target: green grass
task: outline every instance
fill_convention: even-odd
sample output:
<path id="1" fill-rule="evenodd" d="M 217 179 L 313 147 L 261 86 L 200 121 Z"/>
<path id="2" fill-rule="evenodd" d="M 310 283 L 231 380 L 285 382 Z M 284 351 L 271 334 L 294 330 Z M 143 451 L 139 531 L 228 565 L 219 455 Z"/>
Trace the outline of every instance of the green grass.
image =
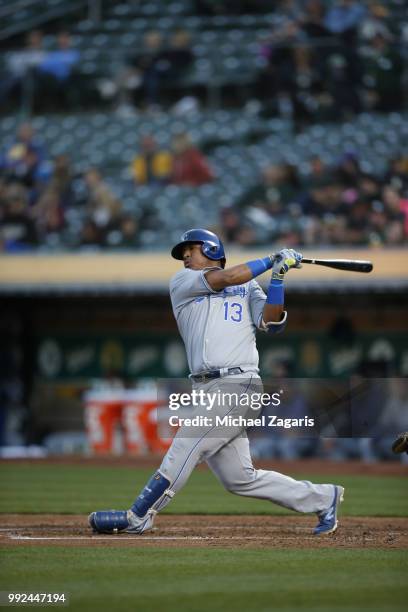
<path id="1" fill-rule="evenodd" d="M 128 507 L 152 473 L 150 469 L 80 465 L 4 464 L 0 464 L 0 513 L 86 513 L 94 509 Z M 353 516 L 407 516 L 408 480 L 402 477 L 342 476 L 321 476 L 314 474 L 289 474 L 297 478 L 321 482 L 336 482 L 345 486 L 346 490 L 345 502 L 342 506 L 342 514 Z M 185 487 L 165 510 L 169 513 L 248 514 L 287 514 L 286 510 L 267 502 L 239 497 L 226 492 L 210 471 L 196 470 Z"/>
<path id="2" fill-rule="evenodd" d="M 76 612 L 113 610 L 198 612 L 234 611 L 259 612 L 275 610 L 288 612 L 339 611 L 395 612 L 405 610 L 408 593 L 406 581 L 408 567 L 406 551 L 344 550 L 335 549 L 305 550 L 286 550 L 160 549 L 82 547 L 78 548 L 44 547 L 4 547 L 0 586 L 0 591 L 15 589 L 38 592 L 67 592 L 70 597 L 69 609 Z"/>
<path id="3" fill-rule="evenodd" d="M 0 547 L 0 591 L 67 592 L 70 597 L 69 609 L 75 612 L 89 611 L 192 612 L 271 612 L 397 612 L 405 609 L 408 595 L 407 582 L 408 558 L 405 550 L 384 550 L 331 548 L 328 540 L 327 547 L 311 550 L 279 549 L 161 548 L 108 546 L 81 547 L 8 545 Z M 127 508 L 151 473 L 151 469 L 80 465 L 4 464 L 0 464 L 0 512 L 87 513 L 93 509 L 110 507 Z M 407 480 L 399 477 L 341 476 L 323 477 L 311 474 L 289 474 L 302 479 L 337 482 L 346 486 L 346 498 L 341 514 L 360 516 L 407 516 Z M 285 514 L 285 510 L 267 502 L 242 498 L 225 492 L 210 471 L 195 471 L 187 485 L 165 511 L 171 513 Z"/>

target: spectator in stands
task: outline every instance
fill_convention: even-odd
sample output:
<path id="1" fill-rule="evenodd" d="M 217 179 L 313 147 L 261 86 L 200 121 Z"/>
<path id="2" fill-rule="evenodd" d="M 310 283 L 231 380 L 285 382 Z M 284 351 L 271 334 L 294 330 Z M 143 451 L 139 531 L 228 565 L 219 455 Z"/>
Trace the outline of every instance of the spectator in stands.
<path id="1" fill-rule="evenodd" d="M 192 64 L 194 56 L 191 46 L 191 36 L 186 30 L 178 29 L 171 35 L 168 48 L 161 53 L 156 64 L 156 68 L 159 78 L 159 87 L 163 85 L 174 85 L 185 75 Z"/>
<path id="2" fill-rule="evenodd" d="M 255 231 L 248 220 L 240 214 L 238 210 L 231 206 L 221 210 L 220 215 L 220 227 L 213 229 L 217 234 L 222 236 L 223 240 L 227 243 L 233 243 L 245 247 L 257 244 L 257 236 Z"/>
<path id="3" fill-rule="evenodd" d="M 359 245 L 363 246 L 367 244 L 369 240 L 367 219 L 369 218 L 371 207 L 369 201 L 359 198 L 351 204 L 347 212 L 346 239 L 348 244 Z"/>
<path id="4" fill-rule="evenodd" d="M 322 89 L 330 96 L 330 101 L 326 110 L 326 117 L 321 117 L 328 119 L 337 121 L 349 118 L 352 115 L 361 111 L 361 104 L 359 94 L 359 88 L 362 78 L 359 59 L 357 54 L 351 49 L 344 46 L 336 48 L 331 52 L 329 51 L 326 58 L 326 66 L 324 82 Z"/>
<path id="5" fill-rule="evenodd" d="M 110 248 L 127 249 L 132 249 L 136 248 L 140 245 L 139 238 L 139 227 L 138 223 L 134 217 L 130 215 L 123 215 L 119 220 L 117 229 L 113 229 L 106 235 L 106 243 Z"/>
<path id="6" fill-rule="evenodd" d="M 79 239 L 79 247 L 85 247 L 93 249 L 96 248 L 100 248 L 104 246 L 104 241 L 105 233 L 92 219 L 88 219 L 84 222 Z"/>
<path id="7" fill-rule="evenodd" d="M 193 144 L 188 133 L 181 133 L 174 137 L 172 144 L 174 154 L 173 163 L 173 169 L 171 178 L 171 182 L 179 185 L 196 186 L 196 187 L 214 180 L 214 175 L 204 155 Z"/>
<path id="8" fill-rule="evenodd" d="M 364 18 L 360 25 L 359 31 L 359 35 L 362 41 L 370 41 L 375 34 L 379 32 L 388 37 L 390 33 L 385 21 L 390 15 L 389 10 L 385 5 L 379 2 L 369 3 L 369 4 Z"/>
<path id="9" fill-rule="evenodd" d="M 138 246 L 139 242 L 139 229 L 138 224 L 135 218 L 129 215 L 125 215 L 121 220 L 120 229 L 122 236 L 121 246 L 127 248 L 134 247 Z"/>
<path id="10" fill-rule="evenodd" d="M 144 101 L 148 106 L 153 108 L 163 103 L 163 88 L 173 86 L 184 76 L 190 67 L 194 58 L 191 46 L 190 34 L 186 30 L 179 29 L 172 34 L 168 46 L 164 48 L 161 34 L 155 30 L 146 34 L 145 39 L 144 52 L 133 60 L 133 64 L 140 75 Z"/>
<path id="11" fill-rule="evenodd" d="M 404 98 L 402 89 L 404 65 L 402 57 L 398 50 L 391 45 L 390 36 L 383 32 L 377 31 L 370 42 L 370 46 L 364 51 L 363 60 L 364 82 L 366 86 L 369 107 L 382 112 L 389 112 L 393 110 L 398 110 L 402 107 Z"/>
<path id="12" fill-rule="evenodd" d="M 64 211 L 59 193 L 56 189 L 54 185 L 50 184 L 42 193 L 32 211 L 33 217 L 36 223 L 37 230 L 43 242 L 48 236 L 52 234 L 58 234 L 64 229 Z"/>
<path id="13" fill-rule="evenodd" d="M 241 224 L 240 217 L 237 210 L 232 206 L 224 208 L 220 211 L 221 232 L 223 239 L 227 243 L 236 243 L 238 240 L 238 236 L 241 230 Z"/>
<path id="14" fill-rule="evenodd" d="M 306 182 L 311 185 L 321 182 L 322 179 L 326 178 L 329 172 L 324 162 L 320 156 L 317 155 L 312 157 L 309 163 L 310 167 L 310 174 Z"/>
<path id="15" fill-rule="evenodd" d="M 77 101 L 76 70 L 80 60 L 80 55 L 78 50 L 72 48 L 72 41 L 71 36 L 68 31 L 63 31 L 58 34 L 57 41 L 57 49 L 46 54 L 38 69 L 42 77 L 42 81 L 41 88 L 47 93 L 58 103 L 70 106 Z"/>
<path id="16" fill-rule="evenodd" d="M 271 105 L 273 113 L 291 117 L 293 114 L 294 76 L 294 55 L 293 51 L 296 45 L 299 41 L 300 31 L 298 24 L 294 21 L 288 22 L 279 29 L 274 30 L 267 41 L 260 47 L 260 55 L 266 63 L 265 69 L 261 70 L 258 76 L 257 87 L 258 94 L 261 99 L 266 99 Z M 286 101 L 286 110 L 283 105 Z"/>
<path id="17" fill-rule="evenodd" d="M 323 76 L 316 58 L 320 55 L 314 51 L 312 46 L 304 44 L 298 44 L 293 48 L 291 61 L 292 65 L 292 81 L 287 92 L 290 97 L 290 101 L 293 109 L 293 115 L 298 129 L 305 123 L 310 123 L 314 116 L 318 107 L 316 100 L 316 96 L 323 90 Z"/>
<path id="18" fill-rule="evenodd" d="M 401 155 L 395 158 L 390 161 L 388 169 L 385 178 L 385 182 L 390 184 L 395 187 L 399 189 L 408 190 L 408 156 Z"/>
<path id="19" fill-rule="evenodd" d="M 304 13 L 299 20 L 303 31 L 309 39 L 313 40 L 330 37 L 330 33 L 324 23 L 325 13 L 324 7 L 321 0 L 309 0 L 305 2 Z"/>
<path id="20" fill-rule="evenodd" d="M 362 22 L 366 14 L 367 8 L 363 3 L 353 0 L 337 0 L 327 11 L 325 19 L 325 25 L 329 31 L 333 34 L 339 35 L 349 42 L 355 39 L 358 27 Z"/>
<path id="21" fill-rule="evenodd" d="M 371 107 L 387 110 L 391 108 L 386 100 L 377 99 L 370 89 L 374 80 L 384 78 L 384 88 L 393 92 L 398 101 L 396 107 L 402 103 L 401 84 L 401 55 L 397 50 L 392 58 L 389 49 L 384 50 L 386 62 L 379 61 L 381 67 L 376 66 L 376 53 L 371 49 L 365 50 L 366 58 L 364 72 L 360 48 L 355 44 L 358 40 L 359 28 L 363 26 L 367 8 L 363 3 L 352 0 L 340 0 L 328 9 L 326 15 L 322 0 L 310 0 L 302 5 L 291 1 L 283 2 L 275 10 L 280 19 L 261 49 L 261 56 L 267 63 L 258 75 L 257 90 L 259 98 L 267 102 L 265 112 L 300 121 L 334 121 L 348 118 L 350 114 L 360 113 L 366 103 Z M 382 20 L 386 11 L 371 10 L 381 27 L 367 27 L 366 32 L 376 32 L 380 38 L 386 38 L 387 29 Z M 383 95 L 392 107 L 393 94 Z M 386 68 L 388 58 L 396 69 L 392 71 Z M 368 93 L 364 100 L 363 75 Z M 385 75 L 379 75 L 382 69 Z"/>
<path id="22" fill-rule="evenodd" d="M 397 188 L 390 185 L 385 185 L 382 192 L 382 196 L 388 220 L 386 231 L 387 233 L 387 243 L 394 244 L 402 243 L 408 236 L 408 199 L 403 197 L 401 192 Z"/>
<path id="23" fill-rule="evenodd" d="M 132 177 L 137 185 L 153 184 L 165 184 L 170 180 L 172 169 L 172 154 L 168 151 L 163 149 L 159 149 L 154 137 L 149 134 L 145 134 L 140 141 L 140 152 L 133 160 L 131 166 Z"/>
<path id="24" fill-rule="evenodd" d="M 157 110 L 163 103 L 162 91 L 164 86 L 172 86 L 184 75 L 190 66 L 193 58 L 189 33 L 184 30 L 177 30 L 171 35 L 169 46 L 165 46 L 162 34 L 159 30 L 149 30 L 144 35 L 140 53 L 135 54 L 130 53 L 126 58 L 123 66 L 114 79 L 105 78 L 99 81 L 98 87 L 103 98 L 115 98 L 117 105 L 117 113 L 123 116 L 133 116 L 135 112 L 134 106 L 140 106 L 153 111 Z"/>
<path id="25" fill-rule="evenodd" d="M 301 188 L 298 176 L 294 166 L 283 163 L 264 167 L 260 183 L 252 188 L 240 201 L 243 218 L 248 222 L 255 236 L 254 243 L 263 244 L 269 244 L 279 236 L 289 245 L 299 244 L 299 231 L 298 226 L 300 222 L 301 208 L 296 202 L 296 198 Z"/>
<path id="26" fill-rule="evenodd" d="M 31 102 L 36 95 L 38 86 L 38 68 L 44 60 L 45 54 L 43 47 L 43 35 L 41 31 L 37 30 L 30 31 L 26 38 L 26 45 L 24 49 L 10 53 L 6 62 L 5 70 L 0 79 L 0 107 L 2 107 L 8 100 L 14 94 L 20 98 L 25 95 L 26 102 Z"/>
<path id="27" fill-rule="evenodd" d="M 117 103 L 117 113 L 123 116 L 133 116 L 135 112 L 134 105 L 138 106 L 140 103 L 147 104 L 150 94 L 150 88 L 154 92 L 156 87 L 155 83 L 150 84 L 150 72 L 154 73 L 153 68 L 157 58 L 162 48 L 163 41 L 161 33 L 156 30 L 150 30 L 144 34 L 141 52 L 136 55 L 131 52 L 125 59 L 124 65 L 113 79 L 102 79 L 98 85 L 102 97 L 107 98 L 114 97 Z"/>
<path id="28" fill-rule="evenodd" d="M 297 22 L 302 19 L 304 13 L 303 9 L 304 9 L 302 0 L 278 0 L 276 3 L 276 14 L 279 18 L 283 18 L 284 21 L 288 21 Z"/>
<path id="29" fill-rule="evenodd" d="M 408 199 L 406 195 L 408 172 L 408 164 L 404 158 L 395 159 L 384 177 L 371 175 L 361 171 L 359 157 L 356 151 L 347 151 L 333 167 L 326 166 L 320 157 L 310 159 L 310 172 L 301 181 L 291 167 L 286 164 L 267 166 L 258 184 L 250 188 L 237 205 L 223 210 L 220 215 L 221 231 L 227 241 L 242 245 L 241 231 L 245 234 L 249 228 L 251 235 L 247 244 L 267 244 L 284 242 L 291 245 L 353 245 L 406 244 L 408 240 Z"/>
<path id="30" fill-rule="evenodd" d="M 36 201 L 32 207 L 32 218 L 33 218 L 42 241 L 47 242 L 48 237 L 52 236 L 57 237 L 65 227 L 65 213 L 72 207 L 78 204 L 73 187 L 73 180 L 71 164 L 68 156 L 62 154 L 55 157 L 53 161 L 53 172 L 49 181 L 39 193 Z"/>
<path id="31" fill-rule="evenodd" d="M 60 154 L 55 157 L 53 161 L 53 173 L 50 182 L 50 186 L 55 192 L 59 201 L 59 206 L 63 211 L 75 205 L 74 181 L 75 179 L 70 158 L 65 154 Z"/>
<path id="32" fill-rule="evenodd" d="M 381 193 L 380 182 L 378 178 L 368 173 L 361 173 L 357 185 L 358 191 L 362 197 L 371 203 L 381 198 Z"/>
<path id="33" fill-rule="evenodd" d="M 38 182 L 46 182 L 49 178 L 51 173 L 51 169 L 46 159 L 46 152 L 44 146 L 36 139 L 34 129 L 30 123 L 24 123 L 19 126 L 16 138 L 14 142 L 2 155 L 0 161 L 0 172 L 10 180 L 17 181 L 25 185 L 32 190 L 32 195 L 34 198 L 34 191 Z"/>
<path id="34" fill-rule="evenodd" d="M 0 220 L 0 243 L 6 252 L 13 252 L 24 251 L 33 247 L 38 243 L 37 231 L 34 222 L 30 217 L 28 203 L 27 192 L 25 188 L 17 183 L 11 183 L 6 188 L 4 195 L 3 213 Z"/>
<path id="35" fill-rule="evenodd" d="M 344 238 L 344 220 L 347 210 L 342 200 L 342 186 L 327 173 L 306 182 L 306 190 L 299 192 L 294 201 L 301 211 L 293 211 L 297 214 L 292 214 L 292 222 L 297 232 L 299 243 L 309 245 L 320 243 L 324 244 L 341 243 Z"/>
<path id="36" fill-rule="evenodd" d="M 143 98 L 143 102 L 148 105 L 156 105 L 158 101 L 159 84 L 158 79 L 159 79 L 157 67 L 163 47 L 163 39 L 161 33 L 155 29 L 146 33 L 143 38 L 143 44 L 142 53 L 134 57 L 129 58 L 129 65 L 135 70 L 134 74 L 139 80 L 141 87 Z"/>
<path id="37" fill-rule="evenodd" d="M 335 173 L 338 181 L 346 187 L 356 188 L 361 175 L 360 163 L 359 161 L 358 154 L 354 151 L 346 151 L 340 159 L 338 164 L 335 169 Z"/>
<path id="38" fill-rule="evenodd" d="M 339 215 L 346 211 L 342 199 L 342 187 L 339 182 L 328 176 L 326 176 L 319 181 L 315 181 L 306 192 L 300 195 L 297 200 L 301 205 L 303 213 L 309 217 L 313 217 L 317 219 L 321 219 L 326 215 Z"/>
<path id="39" fill-rule="evenodd" d="M 259 183 L 250 190 L 241 201 L 240 205 L 248 204 L 257 201 L 262 203 L 269 214 L 274 215 L 281 213 L 289 202 L 293 201 L 295 197 L 300 191 L 300 182 L 295 168 L 289 164 L 272 164 L 265 167 L 262 172 Z"/>
<path id="40" fill-rule="evenodd" d="M 305 35 L 302 30 L 300 22 L 291 21 L 272 32 L 269 42 L 261 47 L 261 55 L 266 62 L 266 66 L 262 69 L 258 75 L 256 87 L 260 98 L 266 101 L 267 111 L 273 115 L 277 114 L 285 118 L 294 119 L 300 124 L 311 120 L 318 107 L 316 96 L 320 94 L 323 88 L 324 64 L 319 53 L 309 44 L 304 41 Z"/>
<path id="41" fill-rule="evenodd" d="M 86 206 L 90 218 L 97 228 L 101 229 L 104 232 L 108 230 L 110 226 L 116 224 L 120 215 L 122 206 L 120 202 L 103 179 L 101 173 L 95 168 L 91 168 L 85 174 L 85 182 L 87 189 L 87 202 Z M 91 234 L 91 226 L 88 227 L 89 234 Z"/>

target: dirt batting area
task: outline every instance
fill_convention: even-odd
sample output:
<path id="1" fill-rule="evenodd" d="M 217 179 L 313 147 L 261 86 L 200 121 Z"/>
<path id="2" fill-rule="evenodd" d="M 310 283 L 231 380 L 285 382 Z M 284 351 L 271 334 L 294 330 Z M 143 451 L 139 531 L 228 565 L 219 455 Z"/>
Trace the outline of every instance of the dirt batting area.
<path id="1" fill-rule="evenodd" d="M 313 515 L 268 516 L 232 515 L 183 515 L 161 514 L 157 517 L 154 529 L 141 535 L 134 535 L 123 533 L 112 535 L 94 534 L 88 525 L 87 516 L 48 514 L 2 514 L 2 524 L 0 530 L 0 546 L 102 546 L 118 546 L 142 548 L 163 547 L 185 548 L 190 547 L 254 548 L 261 549 L 286 548 L 299 549 L 328 547 L 349 548 L 408 549 L 408 517 L 342 517 L 340 509 L 339 528 L 335 534 L 319 537 L 312 534 L 317 518 Z M 303 472 L 326 474 L 361 474 L 367 476 L 407 476 L 407 467 L 397 463 L 387 463 L 368 465 L 357 462 L 339 464 L 315 460 L 287 462 L 257 462 L 257 467 L 290 473 Z M 157 465 L 156 458 L 144 459 L 124 458 L 53 460 L 48 459 L 44 462 L 139 467 L 153 467 Z"/>
<path id="2" fill-rule="evenodd" d="M 0 533 L 0 545 L 33 546 L 45 545 L 68 546 L 94 546 L 173 547 L 274 548 L 318 548 L 330 545 L 341 548 L 380 548 L 391 549 L 408 547 L 408 518 L 346 517 L 340 519 L 339 527 L 336 533 L 328 536 L 316 537 L 311 534 L 316 521 L 314 516 L 247 516 L 215 515 L 163 515 L 158 516 L 155 529 L 140 536 L 123 533 L 112 535 L 93 534 L 89 527 L 85 516 L 54 515 L 2 515 L 2 527 Z"/>

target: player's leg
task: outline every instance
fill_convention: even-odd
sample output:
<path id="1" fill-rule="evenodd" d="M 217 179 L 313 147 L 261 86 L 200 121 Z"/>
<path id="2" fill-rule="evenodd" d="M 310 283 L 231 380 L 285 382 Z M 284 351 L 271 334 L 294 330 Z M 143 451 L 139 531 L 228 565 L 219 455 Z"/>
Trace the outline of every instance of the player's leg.
<path id="1" fill-rule="evenodd" d="M 179 429 L 157 472 L 153 475 L 131 506 L 128 511 L 103 511 L 90 513 L 89 522 L 91 527 L 98 532 L 110 533 L 124 530 L 134 533 L 141 533 L 151 528 L 156 514 L 165 507 L 186 482 L 195 466 L 202 461 L 216 452 L 242 431 L 242 426 L 220 427 L 213 423 L 211 425 L 195 428 L 183 426 Z M 222 392 L 243 392 L 259 390 L 260 379 L 251 375 L 244 378 L 240 377 L 234 381 L 222 381 Z M 213 406 L 213 415 L 224 416 L 241 414 L 242 410 L 233 400 L 231 404 L 220 402 Z M 199 387 L 208 393 L 216 393 L 221 385 L 217 379 Z M 206 405 L 197 407 L 196 415 L 206 416 Z"/>
<path id="2" fill-rule="evenodd" d="M 208 465 L 227 490 L 235 494 L 268 500 L 281 506 L 300 512 L 308 513 L 312 512 L 317 513 L 320 517 L 327 514 L 335 503 L 334 515 L 343 492 L 343 488 L 330 484 L 314 484 L 308 481 L 299 481 L 275 471 L 259 470 L 254 468 L 251 458 L 248 437 L 244 435 L 236 438 L 221 448 L 207 460 Z M 333 523 L 337 525 L 336 516 Z"/>
<path id="3" fill-rule="evenodd" d="M 177 433 L 159 468 L 152 476 L 134 502 L 129 510 L 115 511 L 100 511 L 91 513 L 89 517 L 89 524 L 95 531 L 103 533 L 115 533 L 126 530 L 127 532 L 140 534 L 152 528 L 156 514 L 166 506 L 177 492 L 184 486 L 196 465 L 215 452 L 228 441 L 211 435 L 213 428 L 203 429 L 197 437 L 191 438 L 191 428 L 187 431 L 190 437 L 186 437 L 186 431 L 182 426 Z"/>
<path id="4" fill-rule="evenodd" d="M 131 525 L 129 531 L 141 532 L 152 527 L 155 516 L 171 501 L 174 496 L 186 483 L 196 465 L 203 461 L 207 454 L 213 450 L 216 444 L 221 444 L 221 442 L 208 437 L 205 431 L 199 438 L 183 438 L 183 430 L 179 430 L 156 473 L 152 477 L 135 500 L 130 509 L 129 517 Z"/>

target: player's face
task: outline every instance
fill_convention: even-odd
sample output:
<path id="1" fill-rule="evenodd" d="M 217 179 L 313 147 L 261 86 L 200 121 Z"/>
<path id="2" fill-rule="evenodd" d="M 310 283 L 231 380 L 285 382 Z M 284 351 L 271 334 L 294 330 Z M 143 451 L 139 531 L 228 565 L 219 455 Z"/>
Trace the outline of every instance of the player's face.
<path id="1" fill-rule="evenodd" d="M 211 260 L 204 256 L 201 251 L 201 244 L 186 244 L 183 249 L 183 255 L 184 267 L 194 270 L 200 270 L 210 266 L 214 266 L 214 261 Z"/>

